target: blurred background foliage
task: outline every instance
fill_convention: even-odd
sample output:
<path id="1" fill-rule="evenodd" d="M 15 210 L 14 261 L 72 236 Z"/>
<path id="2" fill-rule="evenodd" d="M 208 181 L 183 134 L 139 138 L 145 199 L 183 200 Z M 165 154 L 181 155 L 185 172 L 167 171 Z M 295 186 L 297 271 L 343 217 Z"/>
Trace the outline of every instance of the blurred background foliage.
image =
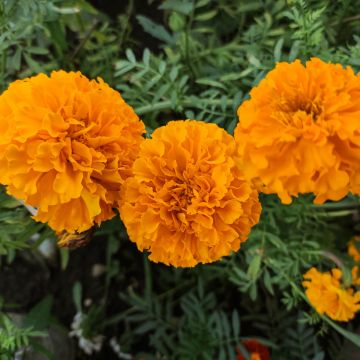
<path id="1" fill-rule="evenodd" d="M 359 200 L 352 195 L 340 202 L 314 206 L 310 196 L 300 197 L 290 206 L 283 206 L 272 196 L 262 196 L 263 212 L 261 220 L 240 252 L 214 264 L 188 269 L 177 269 L 151 263 L 128 240 L 125 230 L 117 218 L 97 229 L 89 246 L 72 251 L 56 249 L 56 236 L 44 225 L 33 222 L 27 210 L 2 190 L 0 196 L 0 359 L 235 359 L 239 350 L 250 359 L 241 341 L 256 338 L 270 348 L 272 360 L 360 359 L 359 348 L 354 347 L 352 334 L 360 331 L 359 318 L 346 325 L 337 325 L 315 313 L 302 298 L 301 276 L 312 265 L 327 269 L 334 266 L 334 258 L 351 265 L 346 252 L 348 240 L 359 232 Z M 48 73 L 55 69 L 79 70 L 92 79 L 99 76 L 119 91 L 146 123 L 148 133 L 172 119 L 194 118 L 215 123 L 232 133 L 237 122 L 236 109 L 250 91 L 278 61 L 306 60 L 314 56 L 360 69 L 360 0 L 298 0 L 131 0 L 127 1 L 43 0 L 0 0 L 0 86 L 4 91 L 10 82 L 41 72 Z"/>

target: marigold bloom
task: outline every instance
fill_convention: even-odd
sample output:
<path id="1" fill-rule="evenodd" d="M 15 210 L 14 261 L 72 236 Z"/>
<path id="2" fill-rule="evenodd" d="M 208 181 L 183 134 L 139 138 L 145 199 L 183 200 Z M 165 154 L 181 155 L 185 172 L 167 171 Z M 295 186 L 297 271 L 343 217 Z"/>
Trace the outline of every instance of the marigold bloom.
<path id="1" fill-rule="evenodd" d="M 359 268 L 359 267 L 360 266 L 356 266 L 352 267 L 352 272 L 351 270 L 352 278 L 352 284 L 356 286 L 360 286 Z"/>
<path id="2" fill-rule="evenodd" d="M 329 272 L 322 273 L 313 267 L 304 276 L 303 286 L 306 288 L 306 294 L 310 302 L 319 314 L 327 314 L 331 319 L 339 321 L 348 321 L 354 318 L 356 312 L 360 310 L 360 291 L 353 292 L 355 291 L 351 288 L 343 289 L 341 282 L 342 272 L 338 269 L 333 269 Z"/>
<path id="3" fill-rule="evenodd" d="M 81 232 L 113 216 L 113 206 L 119 197 L 121 184 L 131 173 L 131 167 L 143 138 L 144 126 L 131 107 L 126 104 L 118 92 L 114 91 L 101 79 L 91 81 L 79 73 L 72 72 L 56 71 L 49 77 L 43 74 L 22 80 L 15 81 L 0 97 L 0 183 L 7 185 L 8 193 L 39 209 L 35 220 L 48 223 L 56 231 Z"/>
<path id="4" fill-rule="evenodd" d="M 358 236 L 354 236 L 356 237 L 352 238 L 348 245 L 348 254 L 352 257 L 355 262 L 360 262 L 360 253 L 358 249 L 358 246 L 360 246 L 359 241 L 360 243 L 360 237 Z"/>
<path id="5" fill-rule="evenodd" d="M 165 126 L 155 130 L 151 138 L 142 143 L 139 155 L 133 166 L 133 177 L 128 178 L 122 190 L 120 213 L 132 241 L 136 243 L 140 251 L 149 250 L 151 254 L 149 258 L 153 261 L 181 267 L 190 267 L 200 263 L 212 262 L 239 249 L 240 243 L 246 240 L 252 226 L 258 222 L 261 209 L 257 193 L 252 187 L 250 183 L 245 181 L 242 174 L 238 168 L 234 156 L 236 148 L 234 139 L 217 125 L 190 120 L 186 121 L 172 121 Z"/>
<path id="6" fill-rule="evenodd" d="M 239 123 L 235 131 L 235 138 L 238 143 L 240 155 L 243 159 L 247 175 L 257 180 L 265 193 L 277 193 L 283 203 L 291 203 L 291 196 L 311 192 L 316 195 L 315 203 L 321 203 L 328 199 L 338 200 L 346 195 L 350 191 L 360 193 L 360 129 L 358 120 L 360 116 L 360 76 L 355 74 L 350 67 L 344 68 L 339 64 L 328 64 L 314 57 L 303 66 L 298 59 L 292 63 L 279 63 L 250 93 L 251 98 L 243 103 L 238 109 Z"/>
<path id="7" fill-rule="evenodd" d="M 242 343 L 250 354 L 251 358 L 251 360 L 269 360 L 270 356 L 268 348 L 255 339 L 252 339 L 248 340 L 244 340 Z M 240 350 L 239 353 L 236 359 L 237 360 L 245 360 L 245 357 L 241 354 Z"/>

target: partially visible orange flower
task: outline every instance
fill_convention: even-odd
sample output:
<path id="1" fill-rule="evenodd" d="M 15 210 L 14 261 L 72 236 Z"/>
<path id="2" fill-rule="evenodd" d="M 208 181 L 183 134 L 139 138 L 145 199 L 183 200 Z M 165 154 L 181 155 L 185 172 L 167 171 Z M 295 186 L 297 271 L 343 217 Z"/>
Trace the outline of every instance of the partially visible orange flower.
<path id="1" fill-rule="evenodd" d="M 258 222 L 261 209 L 257 193 L 249 182 L 245 181 L 234 157 L 236 150 L 234 138 L 216 125 L 192 120 L 186 121 L 172 121 L 165 126 L 155 130 L 151 139 L 146 139 L 142 144 L 138 159 L 134 162 L 133 175 L 124 184 L 120 209 L 121 218 L 126 226 L 130 239 L 137 244 L 140 251 L 149 250 L 150 254 L 149 258 L 153 261 L 181 267 L 192 267 L 199 263 L 207 263 L 215 261 L 239 249 L 241 243 L 245 241 L 252 226 Z"/>
<path id="2" fill-rule="evenodd" d="M 352 284 L 356 286 L 360 286 L 359 268 L 359 267 L 360 266 L 356 266 L 352 267 L 352 272 L 351 270 L 352 278 Z"/>
<path id="3" fill-rule="evenodd" d="M 313 267 L 304 276 L 303 286 L 307 289 L 305 292 L 310 302 L 319 314 L 326 314 L 332 319 L 338 321 L 348 321 L 354 318 L 356 312 L 360 311 L 360 291 L 355 291 L 351 288 L 343 288 L 341 282 L 342 272 L 338 269 L 333 269 L 329 272 L 322 273 Z"/>
<path id="4" fill-rule="evenodd" d="M 38 209 L 36 220 L 47 223 L 58 232 L 82 232 L 99 223 L 112 217 L 114 204 L 119 198 L 121 184 L 131 173 L 131 167 L 143 138 L 144 126 L 131 107 L 124 102 L 119 93 L 112 89 L 101 79 L 91 81 L 79 73 L 72 72 L 56 71 L 49 77 L 43 74 L 22 80 L 15 81 L 0 97 L 0 183 L 7 185 L 8 193 Z"/>
<path id="5" fill-rule="evenodd" d="M 252 340 L 244 340 L 242 343 L 250 354 L 251 358 L 251 360 L 269 360 L 270 356 L 268 348 L 255 339 L 250 339 Z M 239 350 L 239 353 L 236 359 L 237 360 L 245 360 L 245 357 L 241 353 Z"/>
<path id="6" fill-rule="evenodd" d="M 350 67 L 344 68 L 339 64 L 326 63 L 314 57 L 304 65 L 298 60 L 292 63 L 279 63 L 250 93 L 250 100 L 245 101 L 238 109 L 239 123 L 235 131 L 235 137 L 248 176 L 255 179 L 265 193 L 277 193 L 283 203 L 291 203 L 291 196 L 296 196 L 301 193 L 312 193 L 316 194 L 315 203 L 322 203 L 327 200 L 338 200 L 347 195 L 349 191 L 360 193 L 360 129 L 358 120 L 360 116 L 360 75 L 355 75 Z"/>
<path id="7" fill-rule="evenodd" d="M 360 236 L 356 236 L 352 238 L 348 245 L 348 254 L 352 257 L 355 262 L 360 262 L 360 253 L 357 246 L 360 246 Z"/>

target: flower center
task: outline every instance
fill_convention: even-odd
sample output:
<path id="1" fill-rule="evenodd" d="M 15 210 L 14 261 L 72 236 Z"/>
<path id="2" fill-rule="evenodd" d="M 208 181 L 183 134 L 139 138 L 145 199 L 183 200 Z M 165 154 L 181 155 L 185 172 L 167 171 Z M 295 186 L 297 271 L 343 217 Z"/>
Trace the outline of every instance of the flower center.
<path id="1" fill-rule="evenodd" d="M 183 212 L 182 211 L 186 212 L 188 206 L 192 204 L 192 200 L 194 197 L 194 191 L 192 187 L 188 183 L 184 182 L 176 181 L 175 179 L 175 184 L 172 188 L 170 193 L 172 198 L 170 201 L 171 209 L 169 210 L 179 211 Z"/>
<path id="2" fill-rule="evenodd" d="M 297 128 L 303 129 L 307 125 L 311 125 L 317 121 L 323 110 L 322 107 L 317 99 L 300 99 L 296 99 L 286 100 L 280 101 L 277 107 L 276 116 L 283 124 Z"/>

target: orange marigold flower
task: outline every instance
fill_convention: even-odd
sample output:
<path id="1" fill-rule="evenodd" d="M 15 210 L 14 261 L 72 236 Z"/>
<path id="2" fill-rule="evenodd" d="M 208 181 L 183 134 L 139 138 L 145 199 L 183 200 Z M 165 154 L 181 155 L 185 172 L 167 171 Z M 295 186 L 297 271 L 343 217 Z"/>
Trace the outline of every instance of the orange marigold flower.
<path id="1" fill-rule="evenodd" d="M 15 81 L 0 97 L 0 183 L 7 185 L 8 193 L 39 209 L 35 219 L 42 222 L 47 222 L 55 231 L 81 232 L 113 216 L 113 207 L 120 194 L 120 186 L 131 173 L 131 167 L 143 138 L 144 126 L 131 107 L 124 102 L 119 93 L 113 90 L 101 79 L 91 81 L 79 73 L 72 72 L 56 71 L 49 77 L 43 74 L 22 80 Z"/>
<path id="2" fill-rule="evenodd" d="M 279 63 L 250 93 L 251 98 L 243 103 L 238 109 L 239 123 L 235 131 L 235 138 L 238 143 L 239 151 L 246 167 L 246 174 L 259 182 L 265 193 L 277 193 L 283 203 L 291 203 L 291 196 L 311 192 L 316 195 L 315 203 L 321 203 L 328 199 L 338 200 L 346 195 L 350 191 L 360 193 L 360 134 L 358 122 L 360 114 L 360 76 L 355 74 L 350 67 L 344 68 L 339 64 L 328 64 L 314 57 L 303 66 L 298 59 L 292 63 Z"/>
<path id="3" fill-rule="evenodd" d="M 242 342 L 246 349 L 250 354 L 251 358 L 251 360 L 269 360 L 270 356 L 268 348 L 255 339 L 249 339 L 251 340 L 246 340 Z M 238 355 L 236 359 L 237 360 L 245 360 L 245 358 L 243 354 L 239 351 L 238 350 Z"/>
<path id="4" fill-rule="evenodd" d="M 351 270 L 352 278 L 352 284 L 356 286 L 360 286 L 359 268 L 359 267 L 360 266 L 356 266 L 352 267 L 352 272 Z"/>
<path id="5" fill-rule="evenodd" d="M 234 156 L 236 149 L 234 138 L 216 125 L 189 120 L 187 121 L 173 121 L 153 132 L 152 139 L 147 139 L 142 143 L 139 155 L 133 166 L 133 176 L 126 181 L 122 190 L 120 213 L 132 241 L 136 243 L 140 251 L 149 250 L 151 254 L 149 258 L 153 261 L 181 267 L 191 267 L 199 263 L 207 263 L 215 261 L 239 249 L 240 243 L 245 241 L 252 226 L 258 222 L 261 209 L 257 193 L 244 178 L 237 165 Z"/>
<path id="6" fill-rule="evenodd" d="M 354 318 L 356 312 L 360 310 L 360 291 L 355 291 L 351 288 L 343 288 L 341 282 L 342 273 L 340 269 L 333 269 L 329 272 L 322 273 L 313 267 L 304 276 L 303 286 L 306 288 L 306 294 L 310 302 L 319 314 L 327 314 L 331 319 L 339 321 L 348 321 Z"/>
<path id="7" fill-rule="evenodd" d="M 360 245 L 356 243 L 360 242 L 360 236 L 354 236 L 356 237 L 352 238 L 348 245 L 348 254 L 352 257 L 355 262 L 360 262 L 360 253 L 358 249 L 358 245 L 359 247 Z"/>

